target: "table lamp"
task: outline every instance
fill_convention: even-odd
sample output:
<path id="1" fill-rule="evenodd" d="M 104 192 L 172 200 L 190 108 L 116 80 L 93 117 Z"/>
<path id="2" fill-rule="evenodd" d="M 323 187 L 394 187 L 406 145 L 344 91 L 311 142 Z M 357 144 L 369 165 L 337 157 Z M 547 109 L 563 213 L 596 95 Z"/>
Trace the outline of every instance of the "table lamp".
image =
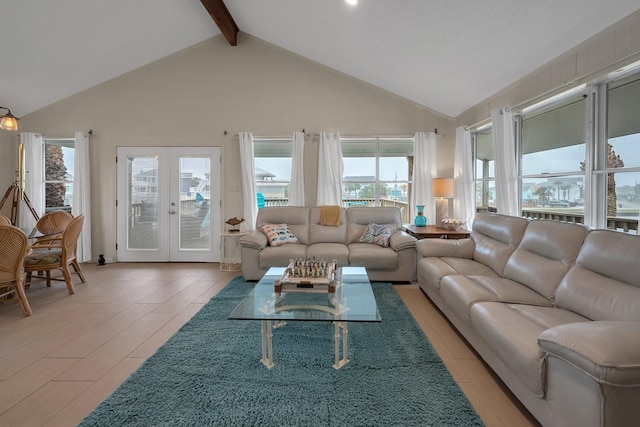
<path id="1" fill-rule="evenodd" d="M 432 181 L 432 197 L 437 198 L 436 203 L 436 219 L 435 226 L 440 227 L 443 219 L 448 217 L 448 206 L 449 202 L 447 198 L 453 198 L 453 178 L 434 178 Z"/>

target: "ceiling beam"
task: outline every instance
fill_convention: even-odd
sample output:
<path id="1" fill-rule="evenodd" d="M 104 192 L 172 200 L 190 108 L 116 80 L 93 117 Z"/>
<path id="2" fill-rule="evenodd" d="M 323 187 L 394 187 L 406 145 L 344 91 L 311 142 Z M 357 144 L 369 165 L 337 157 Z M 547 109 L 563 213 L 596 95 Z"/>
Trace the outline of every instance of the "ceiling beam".
<path id="1" fill-rule="evenodd" d="M 217 25 L 224 36 L 232 46 L 237 46 L 237 36 L 239 29 L 230 13 L 222 0 L 201 0 L 202 4 L 206 8 L 210 15 Z"/>

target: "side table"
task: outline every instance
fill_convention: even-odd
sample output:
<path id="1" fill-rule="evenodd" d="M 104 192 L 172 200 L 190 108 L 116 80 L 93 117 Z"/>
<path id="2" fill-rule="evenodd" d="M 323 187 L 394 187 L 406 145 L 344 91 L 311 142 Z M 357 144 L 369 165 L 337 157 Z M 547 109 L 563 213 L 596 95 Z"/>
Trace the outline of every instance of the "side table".
<path id="1" fill-rule="evenodd" d="M 239 238 L 247 234 L 247 232 L 241 231 L 231 232 L 233 231 L 223 231 L 219 233 L 221 240 L 221 251 L 220 270 L 228 272 L 241 270 L 240 255 Z"/>
<path id="2" fill-rule="evenodd" d="M 429 225 L 422 227 L 411 224 L 404 224 L 402 228 L 404 231 L 418 239 L 432 238 L 453 239 L 460 239 L 470 237 L 469 230 L 465 229 L 451 230 L 438 227 L 434 225 Z"/>

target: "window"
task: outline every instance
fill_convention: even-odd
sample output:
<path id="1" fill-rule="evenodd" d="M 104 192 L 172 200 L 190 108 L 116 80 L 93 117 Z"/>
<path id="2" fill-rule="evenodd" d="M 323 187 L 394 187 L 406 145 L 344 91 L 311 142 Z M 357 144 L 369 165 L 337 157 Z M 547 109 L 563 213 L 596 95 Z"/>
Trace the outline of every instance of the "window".
<path id="1" fill-rule="evenodd" d="M 606 183 L 604 192 L 607 222 L 607 228 L 628 232 L 634 227 L 629 220 L 638 220 L 640 208 L 640 147 L 640 123 L 637 118 L 640 113 L 640 73 L 607 84 L 607 130 L 606 147 L 602 148 L 603 160 L 596 165 L 595 174 L 606 175 Z M 635 223 L 636 230 L 637 234 L 637 223 Z"/>
<path id="2" fill-rule="evenodd" d="M 409 204 L 410 186 L 410 171 L 412 166 L 413 146 L 413 138 L 408 137 L 398 138 L 346 138 L 342 137 L 341 142 L 344 165 L 344 174 L 342 178 L 343 190 L 342 198 L 348 206 L 357 205 L 380 206 L 396 206 L 403 208 Z M 408 216 L 408 209 L 404 209 L 404 213 Z"/>
<path id="3" fill-rule="evenodd" d="M 65 210 L 71 213 L 71 208 L 73 196 L 74 151 L 75 139 L 44 139 L 44 160 L 45 164 L 44 171 L 44 183 L 45 213 L 56 210 Z"/>
<path id="4" fill-rule="evenodd" d="M 542 211 L 551 213 L 579 215 L 581 219 L 584 212 L 584 164 L 586 149 L 585 121 L 586 117 L 586 95 L 584 90 L 550 104 L 520 115 L 521 131 L 516 137 L 516 143 L 520 138 L 520 172 L 521 200 L 524 216 L 538 217 L 538 212 Z"/>
<path id="5" fill-rule="evenodd" d="M 284 206 L 288 205 L 288 201 L 291 177 L 292 163 L 292 155 L 293 145 L 292 138 L 254 138 L 254 152 L 256 192 L 259 199 L 263 198 L 266 206 Z"/>
<path id="6" fill-rule="evenodd" d="M 495 163 L 493 153 L 492 131 L 491 127 L 484 127 L 486 128 L 475 131 L 472 135 L 474 162 L 474 177 L 476 206 L 478 209 L 487 210 L 490 208 L 495 208 Z"/>

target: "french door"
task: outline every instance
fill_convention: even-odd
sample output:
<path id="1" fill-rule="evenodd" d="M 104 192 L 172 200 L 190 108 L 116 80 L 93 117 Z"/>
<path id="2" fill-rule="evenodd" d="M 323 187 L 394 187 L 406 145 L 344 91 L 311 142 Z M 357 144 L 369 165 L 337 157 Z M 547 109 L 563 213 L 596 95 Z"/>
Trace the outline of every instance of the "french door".
<path id="1" fill-rule="evenodd" d="M 217 262 L 220 258 L 220 147 L 118 147 L 117 155 L 117 261 L 153 262 L 184 261 Z"/>

